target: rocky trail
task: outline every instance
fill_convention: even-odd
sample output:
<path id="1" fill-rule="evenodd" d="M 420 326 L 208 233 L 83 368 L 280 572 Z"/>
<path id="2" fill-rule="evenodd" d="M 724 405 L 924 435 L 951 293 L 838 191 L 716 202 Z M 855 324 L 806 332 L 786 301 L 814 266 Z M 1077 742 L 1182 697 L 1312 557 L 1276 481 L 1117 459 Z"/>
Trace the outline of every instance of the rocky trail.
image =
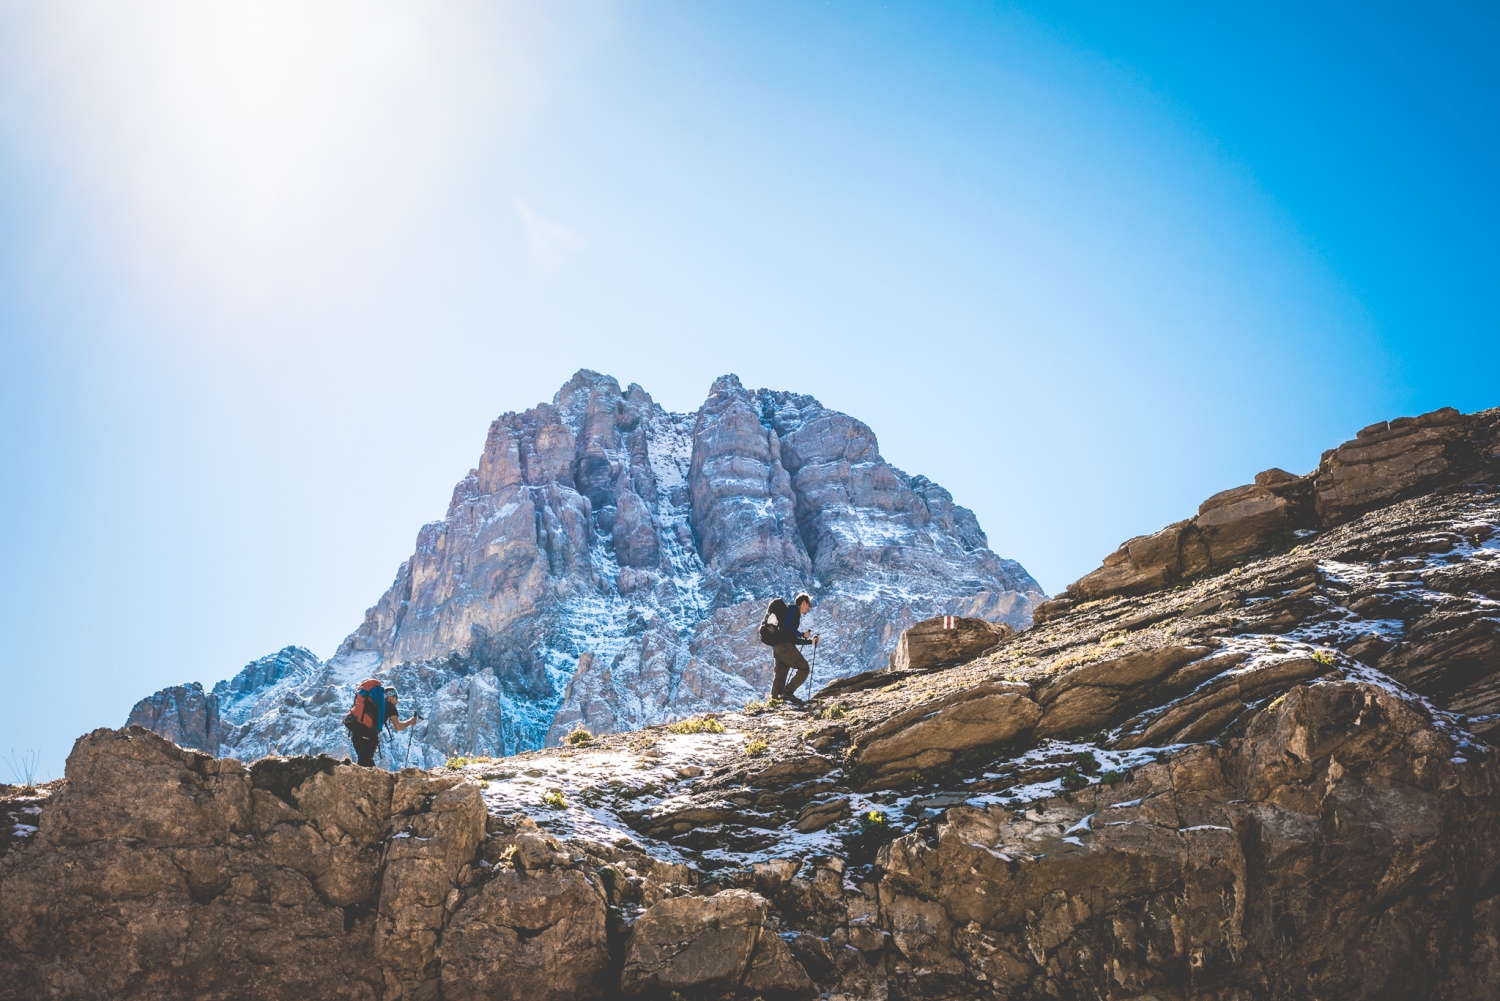
<path id="1" fill-rule="evenodd" d="M 1500 729 L 1500 413 L 1439 413 L 1367 429 L 1302 478 L 1274 471 L 1206 502 L 1197 517 L 1127 543 L 1018 632 L 974 618 L 924 620 L 903 632 L 885 667 L 834 681 L 803 709 L 761 703 L 622 733 L 575 736 L 558 748 L 391 773 L 320 757 L 266 757 L 250 765 L 185 749 L 145 729 L 99 730 L 78 740 L 63 783 L 3 800 L 13 829 L 0 842 L 0 998 L 790 998 L 1491 999 L 1500 980 L 1500 785 L 1492 739 Z"/>

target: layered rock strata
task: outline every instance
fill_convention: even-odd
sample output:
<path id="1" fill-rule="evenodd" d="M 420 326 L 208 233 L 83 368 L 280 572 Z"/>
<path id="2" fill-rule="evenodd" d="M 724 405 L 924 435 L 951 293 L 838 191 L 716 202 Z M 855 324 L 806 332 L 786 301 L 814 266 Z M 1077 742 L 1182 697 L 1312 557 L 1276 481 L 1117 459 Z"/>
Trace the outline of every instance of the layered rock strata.
<path id="1" fill-rule="evenodd" d="M 197 684 L 166 689 L 138 703 L 128 719 L 196 749 L 249 759 L 270 753 L 348 753 L 340 721 L 358 681 L 373 674 L 394 683 L 428 720 L 415 731 L 410 761 L 436 765 L 452 754 L 507 754 L 556 742 L 576 725 L 607 733 L 742 704 L 770 689 L 771 659 L 754 634 L 769 598 L 810 590 L 817 606 L 808 623 L 824 635 L 816 667 L 821 681 L 881 666 L 902 628 L 935 614 L 958 614 L 1021 627 L 1043 592 L 1019 564 L 993 554 L 974 516 L 938 485 L 887 464 L 869 427 L 802 394 L 745 389 L 733 375 L 718 379 L 697 414 L 670 414 L 639 387 L 582 370 L 549 403 L 495 420 L 477 466 L 456 486 L 445 518 L 424 527 L 394 583 L 326 665 L 304 649 L 288 647 L 206 692 Z"/>
<path id="2" fill-rule="evenodd" d="M 1355 439 L 1324 453 L 1317 470 L 1301 478 L 1276 468 L 1258 474 L 1252 484 L 1223 491 L 1204 501 L 1195 518 L 1177 522 L 1151 535 L 1132 538 L 1104 560 L 1101 567 L 1068 587 L 1063 603 L 1122 594 L 1144 593 L 1227 566 L 1291 535 L 1337 526 L 1372 508 L 1450 484 L 1493 481 L 1500 458 L 1500 410 L 1464 415 L 1449 407 L 1419 416 L 1375 424 L 1360 431 Z M 1049 605 L 1044 615 L 1064 605 Z"/>
<path id="3" fill-rule="evenodd" d="M 718 714 L 433 773 L 410 770 L 394 776 L 311 758 L 270 759 L 249 767 L 184 751 L 142 730 L 102 731 L 79 741 L 63 789 L 41 805 L 40 830 L 0 857 L 0 997 L 444 996 L 590 998 L 603 996 L 988 998 L 1489 999 L 1500 976 L 1500 782 L 1491 738 L 1500 727 L 1500 485 L 1473 475 L 1294 540 L 1274 540 L 1227 569 L 1145 594 L 1082 601 L 964 662 L 818 698 L 811 713 L 780 709 Z"/>

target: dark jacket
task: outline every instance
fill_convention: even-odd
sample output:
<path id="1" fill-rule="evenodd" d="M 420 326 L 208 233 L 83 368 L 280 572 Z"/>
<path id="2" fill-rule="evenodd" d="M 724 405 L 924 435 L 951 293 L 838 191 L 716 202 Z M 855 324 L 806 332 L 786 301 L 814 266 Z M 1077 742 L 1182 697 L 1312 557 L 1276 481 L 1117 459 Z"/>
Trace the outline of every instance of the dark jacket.
<path id="1" fill-rule="evenodd" d="M 800 637 L 800 619 L 801 615 L 800 608 L 794 604 L 789 604 L 781 630 L 779 643 L 794 643 L 798 645 L 806 645 L 811 643 L 810 639 Z"/>

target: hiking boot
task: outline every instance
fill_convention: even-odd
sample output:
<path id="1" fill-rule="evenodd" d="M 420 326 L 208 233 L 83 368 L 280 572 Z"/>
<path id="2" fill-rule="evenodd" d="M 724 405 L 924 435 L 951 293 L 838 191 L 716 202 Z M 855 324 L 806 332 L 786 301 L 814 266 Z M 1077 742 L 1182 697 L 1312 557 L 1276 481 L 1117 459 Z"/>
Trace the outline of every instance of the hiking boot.
<path id="1" fill-rule="evenodd" d="M 806 704 L 805 700 L 792 694 L 786 694 L 782 698 L 793 706 L 799 708 L 804 708 Z"/>

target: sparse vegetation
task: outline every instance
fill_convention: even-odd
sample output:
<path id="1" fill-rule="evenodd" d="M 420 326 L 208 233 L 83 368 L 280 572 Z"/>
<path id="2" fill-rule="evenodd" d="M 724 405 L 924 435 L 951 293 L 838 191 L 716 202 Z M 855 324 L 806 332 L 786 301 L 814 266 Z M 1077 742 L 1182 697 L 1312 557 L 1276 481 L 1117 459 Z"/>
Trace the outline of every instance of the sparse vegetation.
<path id="1" fill-rule="evenodd" d="M 819 718 L 829 720 L 841 718 L 847 715 L 849 711 L 849 707 L 847 703 L 841 702 L 827 706 L 819 715 Z"/>
<path id="2" fill-rule="evenodd" d="M 594 736 L 591 732 L 579 725 L 569 732 L 564 739 L 564 743 L 572 747 L 585 747 L 592 743 Z"/>
<path id="3" fill-rule="evenodd" d="M 463 768 L 471 763 L 471 759 L 463 756 L 456 756 L 445 761 L 445 767 L 451 770 L 458 770 Z"/>
<path id="4" fill-rule="evenodd" d="M 1061 788 L 1066 791 L 1072 791 L 1084 788 L 1089 784 L 1088 778 L 1080 772 L 1077 766 L 1071 764 L 1064 772 L 1061 778 Z"/>
<path id="5" fill-rule="evenodd" d="M 561 810 L 567 808 L 567 803 L 560 789 L 551 789 L 544 794 L 542 801 L 543 805 L 554 810 Z"/>
<path id="6" fill-rule="evenodd" d="M 674 734 L 721 733 L 726 732 L 722 723 L 711 717 L 694 717 L 670 724 L 667 729 Z"/>
<path id="7" fill-rule="evenodd" d="M 1046 669 L 1048 673 L 1058 673 L 1068 668 L 1089 662 L 1097 655 L 1097 651 L 1093 649 L 1085 649 L 1059 658 L 1050 663 Z"/>
<path id="8" fill-rule="evenodd" d="M 1111 769 L 1107 769 L 1102 772 L 1099 777 L 1101 784 L 1111 786 L 1125 780 L 1128 776 L 1126 772 Z"/>
<path id="9" fill-rule="evenodd" d="M 1313 660 L 1320 664 L 1327 666 L 1333 666 L 1335 662 L 1335 656 L 1332 650 L 1324 648 L 1316 651 L 1313 655 Z"/>
<path id="10" fill-rule="evenodd" d="M 886 828 L 889 824 L 889 818 L 884 811 L 872 809 L 862 814 L 859 819 L 860 826 L 863 830 L 880 829 Z"/>
<path id="11" fill-rule="evenodd" d="M 787 703 L 778 697 L 765 700 L 751 700 L 745 704 L 744 711 L 746 715 L 756 716 L 766 712 L 782 709 Z"/>
<path id="12" fill-rule="evenodd" d="M 749 756 L 756 757 L 764 755 L 768 750 L 768 745 L 764 740 L 756 739 L 747 744 L 745 748 L 745 753 Z"/>
<path id="13" fill-rule="evenodd" d="M 6 762 L 14 782 L 21 787 L 22 794 L 29 794 L 34 791 L 36 771 L 40 758 L 40 752 L 36 750 L 23 751 L 19 754 L 12 748 L 6 758 Z"/>

